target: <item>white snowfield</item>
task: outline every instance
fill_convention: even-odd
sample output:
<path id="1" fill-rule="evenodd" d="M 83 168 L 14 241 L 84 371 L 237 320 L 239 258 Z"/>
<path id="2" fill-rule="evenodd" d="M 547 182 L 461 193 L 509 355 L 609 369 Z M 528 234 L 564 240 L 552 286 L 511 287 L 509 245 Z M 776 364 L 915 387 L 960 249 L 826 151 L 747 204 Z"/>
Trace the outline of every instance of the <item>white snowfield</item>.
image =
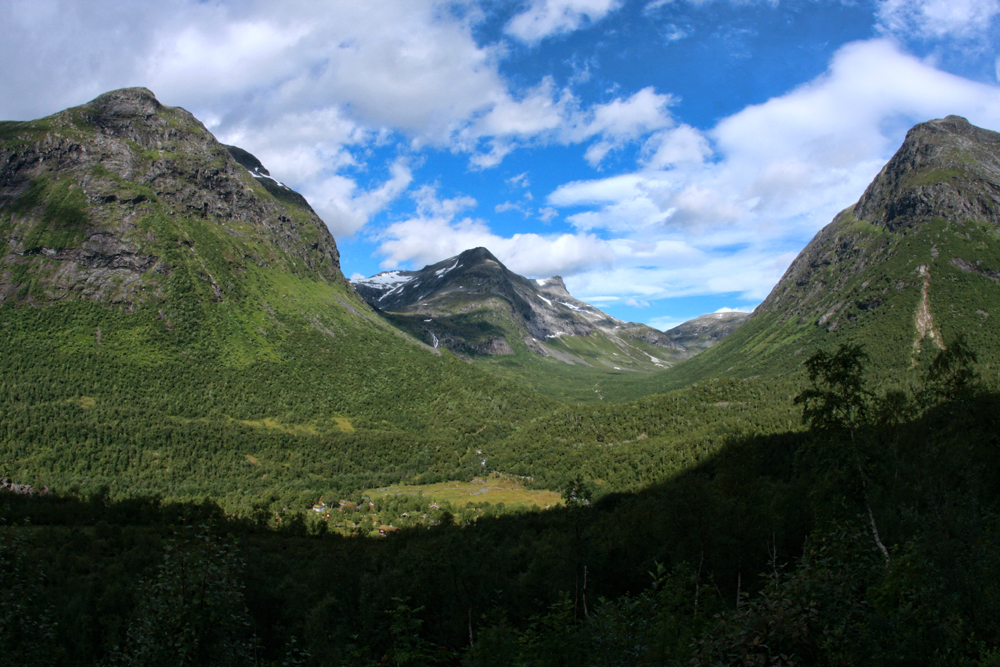
<path id="1" fill-rule="evenodd" d="M 385 288 L 397 286 L 413 281 L 414 277 L 402 275 L 400 271 L 389 271 L 377 274 L 371 277 L 353 280 L 350 281 L 355 284 L 362 284 L 376 288 Z"/>

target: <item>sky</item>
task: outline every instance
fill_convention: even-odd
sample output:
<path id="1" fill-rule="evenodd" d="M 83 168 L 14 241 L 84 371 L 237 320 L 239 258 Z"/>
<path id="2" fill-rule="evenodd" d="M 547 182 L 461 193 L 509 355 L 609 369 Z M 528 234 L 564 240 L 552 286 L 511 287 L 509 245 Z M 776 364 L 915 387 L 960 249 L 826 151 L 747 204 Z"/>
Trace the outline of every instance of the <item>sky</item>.
<path id="1" fill-rule="evenodd" d="M 808 242 L 839 211 L 854 204 L 915 123 L 956 113 L 983 127 L 1000 131 L 1000 0 L 213 0 L 0 0 L 0 120 L 29 120 L 86 102 L 111 89 L 145 85 L 165 104 L 192 111 L 220 140 L 253 152 L 276 178 L 304 194 L 338 241 L 345 276 L 368 276 L 389 269 L 416 269 L 483 245 L 515 272 L 534 278 L 562 275 L 571 293 L 621 319 L 665 329 L 710 311 L 754 309 Z"/>

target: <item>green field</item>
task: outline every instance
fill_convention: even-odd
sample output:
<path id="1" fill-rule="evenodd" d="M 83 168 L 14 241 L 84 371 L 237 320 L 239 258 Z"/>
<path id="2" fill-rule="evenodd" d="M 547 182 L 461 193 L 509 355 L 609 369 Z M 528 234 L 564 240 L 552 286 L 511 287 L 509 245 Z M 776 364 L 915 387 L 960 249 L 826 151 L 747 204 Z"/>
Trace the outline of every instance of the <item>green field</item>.
<path id="1" fill-rule="evenodd" d="M 472 504 L 487 503 L 493 505 L 503 504 L 506 508 L 522 508 L 527 509 L 535 506 L 543 510 L 562 504 L 560 493 L 551 491 L 527 489 L 515 478 L 493 474 L 484 478 L 478 477 L 468 482 L 454 481 L 421 485 L 396 485 L 366 490 L 363 495 L 370 497 L 377 505 L 380 498 L 404 496 L 412 497 L 438 504 L 448 503 L 456 509 Z"/>

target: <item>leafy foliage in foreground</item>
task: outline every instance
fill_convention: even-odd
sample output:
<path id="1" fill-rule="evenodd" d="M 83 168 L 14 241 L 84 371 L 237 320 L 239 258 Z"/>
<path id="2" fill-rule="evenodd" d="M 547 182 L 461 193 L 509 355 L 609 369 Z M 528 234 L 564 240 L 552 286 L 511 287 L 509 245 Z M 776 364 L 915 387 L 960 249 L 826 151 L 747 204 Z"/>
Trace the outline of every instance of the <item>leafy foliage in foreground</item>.
<path id="1" fill-rule="evenodd" d="M 223 605 L 237 619 L 245 603 L 247 626 L 236 623 L 226 631 L 231 645 L 255 647 L 257 664 L 371 665 L 382 664 L 548 665 L 798 665 L 994 665 L 1000 640 L 995 620 L 1000 611 L 1000 444 L 997 439 L 1000 395 L 981 387 L 968 365 L 968 350 L 953 344 L 916 392 L 857 392 L 867 403 L 849 419 L 812 419 L 810 431 L 735 434 L 699 464 L 639 492 L 606 494 L 588 506 L 586 479 L 570 485 L 576 500 L 558 510 L 438 524 L 372 540 L 313 533 L 307 521 L 284 521 L 279 529 L 269 528 L 269 517 L 229 519 L 212 502 L 195 505 L 136 500 L 4 497 L 10 527 L 0 530 L 3 541 L 17 540 L 31 567 L 4 586 L 10 592 L 39 595 L 49 603 L 58 632 L 42 657 L 51 664 L 94 664 L 133 640 L 144 613 L 162 597 L 150 580 L 176 581 L 174 549 L 198 554 L 228 570 L 222 590 L 242 591 Z M 181 526 L 213 522 L 223 552 L 240 554 L 216 561 L 204 550 L 206 542 Z M 853 368 L 858 350 L 842 349 L 812 358 L 819 366 Z M 828 375 L 817 373 L 804 396 L 835 389 Z M 886 544 L 890 559 L 884 559 L 875 538 Z"/>

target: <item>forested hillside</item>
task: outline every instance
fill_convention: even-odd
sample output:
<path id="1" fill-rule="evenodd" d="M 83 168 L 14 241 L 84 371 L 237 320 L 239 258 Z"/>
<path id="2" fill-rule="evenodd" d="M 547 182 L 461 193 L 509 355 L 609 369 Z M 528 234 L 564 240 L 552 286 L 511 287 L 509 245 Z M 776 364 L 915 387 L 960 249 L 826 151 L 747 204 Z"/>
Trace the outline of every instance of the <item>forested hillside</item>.
<path id="1" fill-rule="evenodd" d="M 106 486 L 114 497 L 153 493 L 178 498 L 213 496 L 235 511 L 267 491 L 282 498 L 360 488 L 394 481 L 468 477 L 482 471 L 474 449 L 547 409 L 548 402 L 404 336 L 378 318 L 341 276 L 334 239 L 302 198 L 265 177 L 258 163 L 218 143 L 187 111 L 163 106 L 144 88 L 106 93 L 89 104 L 34 122 L 0 125 L 0 358 L 0 474 L 23 484 L 89 493 Z M 233 158 L 233 151 L 256 170 L 252 173 Z"/>
<path id="2" fill-rule="evenodd" d="M 635 493 L 610 493 L 591 503 L 592 482 L 584 478 L 567 485 L 564 509 L 462 521 L 442 512 L 435 526 L 404 529 L 381 539 L 346 538 L 324 532 L 322 521 L 287 521 L 277 527 L 267 515 L 239 520 L 228 518 L 211 502 L 181 505 L 150 499 L 113 502 L 99 493 L 86 498 L 5 496 L 1 582 L 9 598 L 2 634 L 7 654 L 25 664 L 109 664 L 498 665 L 737 665 L 750 664 L 991 665 L 997 659 L 1000 555 L 996 394 L 980 385 L 974 353 L 960 342 L 942 355 L 912 392 L 883 391 L 871 385 L 863 349 L 849 347 L 809 356 L 810 384 L 797 398 L 809 430 L 732 435 L 701 461 Z"/>

